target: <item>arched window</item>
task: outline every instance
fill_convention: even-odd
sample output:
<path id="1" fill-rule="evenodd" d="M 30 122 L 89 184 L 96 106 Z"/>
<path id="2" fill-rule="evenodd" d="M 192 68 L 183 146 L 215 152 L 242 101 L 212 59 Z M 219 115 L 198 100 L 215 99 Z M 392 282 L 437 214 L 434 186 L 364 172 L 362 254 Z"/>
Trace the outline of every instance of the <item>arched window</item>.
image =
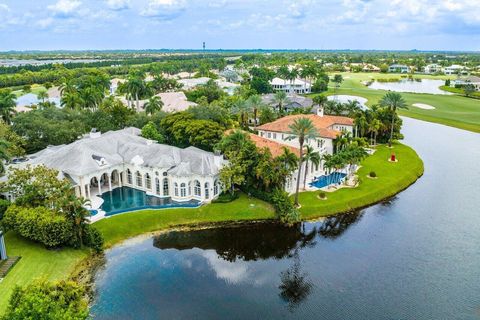
<path id="1" fill-rule="evenodd" d="M 192 184 L 191 180 L 188 184 L 188 196 L 191 196 L 192 194 Z"/>
<path id="2" fill-rule="evenodd" d="M 194 183 L 194 195 L 197 196 L 201 196 L 201 185 L 199 181 L 197 180 L 195 180 Z"/>
<path id="3" fill-rule="evenodd" d="M 151 189 L 152 185 L 151 187 L 151 178 L 149 174 L 147 173 L 145 176 L 145 182 L 146 180 L 145 184 L 147 189 Z"/>
<path id="4" fill-rule="evenodd" d="M 174 186 L 174 195 L 178 197 L 179 194 L 178 185 L 175 181 Z"/>
<path id="5" fill-rule="evenodd" d="M 158 178 L 155 178 L 155 191 L 157 195 L 160 195 L 160 182 Z"/>
<path id="6" fill-rule="evenodd" d="M 136 173 L 136 182 L 137 186 L 142 187 L 142 176 L 140 172 L 138 170 Z"/>
<path id="7" fill-rule="evenodd" d="M 180 186 L 180 196 L 182 197 L 186 197 L 187 195 L 186 185 L 185 183 L 181 183 Z"/>
<path id="8" fill-rule="evenodd" d="M 205 184 L 205 198 L 208 199 L 209 199 L 209 184 L 207 181 Z"/>
<path id="9" fill-rule="evenodd" d="M 132 179 L 132 174 L 130 170 L 128 168 L 127 170 L 127 180 L 128 184 L 133 184 Z"/>
<path id="10" fill-rule="evenodd" d="M 217 195 L 218 193 L 218 180 L 215 180 L 214 183 L 214 195 Z"/>
<path id="11" fill-rule="evenodd" d="M 164 196 L 168 196 L 169 194 L 169 183 L 167 178 L 164 178 L 163 181 L 163 194 Z"/>

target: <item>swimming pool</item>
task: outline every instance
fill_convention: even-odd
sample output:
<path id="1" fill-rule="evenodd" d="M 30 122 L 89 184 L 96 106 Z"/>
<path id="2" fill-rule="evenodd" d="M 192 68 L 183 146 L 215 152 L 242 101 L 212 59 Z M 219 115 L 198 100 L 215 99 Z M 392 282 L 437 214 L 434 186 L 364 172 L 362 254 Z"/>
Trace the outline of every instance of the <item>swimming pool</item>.
<path id="1" fill-rule="evenodd" d="M 115 214 L 142 209 L 156 209 L 169 208 L 184 207 L 189 208 L 198 207 L 201 202 L 193 200 L 182 202 L 177 202 L 170 199 L 172 198 L 163 198 L 147 195 L 146 192 L 128 187 L 121 187 L 108 192 L 103 193 L 101 196 L 104 201 L 100 208 L 105 211 L 107 217 Z"/>
<path id="2" fill-rule="evenodd" d="M 309 185 L 314 187 L 321 188 L 328 186 L 328 185 L 340 183 L 346 176 L 346 174 L 344 173 L 338 172 L 334 172 L 329 175 L 325 175 L 318 177 L 312 182 Z"/>

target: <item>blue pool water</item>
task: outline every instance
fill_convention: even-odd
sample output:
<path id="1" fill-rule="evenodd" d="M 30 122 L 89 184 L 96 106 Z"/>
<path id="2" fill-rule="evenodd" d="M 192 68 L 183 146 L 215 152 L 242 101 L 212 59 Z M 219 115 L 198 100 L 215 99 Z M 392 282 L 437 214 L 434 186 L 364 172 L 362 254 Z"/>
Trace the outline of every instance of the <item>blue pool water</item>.
<path id="1" fill-rule="evenodd" d="M 335 172 L 328 175 L 324 175 L 316 179 L 311 183 L 309 185 L 314 187 L 321 188 L 325 187 L 331 184 L 336 184 L 342 181 L 342 179 L 346 177 L 346 173 Z"/>
<path id="2" fill-rule="evenodd" d="M 110 192 L 103 193 L 101 197 L 104 201 L 100 208 L 105 211 L 107 216 L 125 212 L 143 209 L 159 209 L 164 208 L 187 207 L 198 207 L 200 203 L 194 200 L 182 202 L 173 201 L 169 198 L 161 198 L 148 195 L 143 191 L 127 187 L 120 187 L 122 188 L 117 188 Z"/>

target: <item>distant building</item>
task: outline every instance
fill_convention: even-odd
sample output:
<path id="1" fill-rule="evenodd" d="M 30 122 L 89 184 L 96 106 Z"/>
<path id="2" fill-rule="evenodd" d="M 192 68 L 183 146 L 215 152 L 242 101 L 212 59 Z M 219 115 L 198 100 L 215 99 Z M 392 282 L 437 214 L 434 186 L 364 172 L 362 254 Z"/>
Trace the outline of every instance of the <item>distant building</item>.
<path id="1" fill-rule="evenodd" d="M 424 73 L 429 74 L 434 74 L 443 72 L 443 67 L 441 65 L 437 64 L 430 64 L 424 67 Z"/>
<path id="2" fill-rule="evenodd" d="M 287 101 L 283 107 L 284 111 L 289 112 L 300 108 L 304 109 L 313 106 L 313 99 L 296 94 L 287 94 Z M 266 94 L 261 96 L 264 103 L 280 111 L 278 105 L 275 101 L 275 94 Z"/>
<path id="3" fill-rule="evenodd" d="M 474 76 L 470 76 L 468 77 L 460 78 L 454 81 L 454 86 L 457 87 L 462 87 L 466 85 L 470 85 L 470 84 L 474 86 L 476 91 L 480 91 L 480 77 Z"/>
<path id="4" fill-rule="evenodd" d="M 468 74 L 468 68 L 464 67 L 466 66 L 456 65 L 452 65 L 448 67 L 445 67 L 444 69 L 444 73 L 447 75 Z"/>
<path id="5" fill-rule="evenodd" d="M 281 79 L 276 77 L 270 81 L 270 83 L 274 91 L 282 91 L 287 93 L 306 94 L 311 93 L 311 84 L 302 80 L 298 79 L 294 79 L 293 81 Z"/>
<path id="6" fill-rule="evenodd" d="M 410 67 L 406 65 L 394 64 L 389 66 L 388 71 L 390 73 L 406 73 L 410 72 Z"/>
<path id="7" fill-rule="evenodd" d="M 178 80 L 178 82 L 182 84 L 183 85 L 183 89 L 187 90 L 191 90 L 195 88 L 200 85 L 204 85 L 211 79 L 207 77 L 202 77 L 198 78 L 187 78 Z"/>

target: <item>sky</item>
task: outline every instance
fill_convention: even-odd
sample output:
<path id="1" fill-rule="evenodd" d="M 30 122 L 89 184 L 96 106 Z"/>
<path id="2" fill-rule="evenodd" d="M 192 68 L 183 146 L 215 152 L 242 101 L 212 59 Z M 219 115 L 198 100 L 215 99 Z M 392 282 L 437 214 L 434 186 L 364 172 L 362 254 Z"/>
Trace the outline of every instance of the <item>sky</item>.
<path id="1" fill-rule="evenodd" d="M 422 50 L 480 51 L 480 0 L 162 0 L 0 0 L 0 51 L 19 50 L 50 50 L 57 49 L 74 50 L 97 49 L 200 49 L 204 40 L 208 49 L 337 49 Z"/>

